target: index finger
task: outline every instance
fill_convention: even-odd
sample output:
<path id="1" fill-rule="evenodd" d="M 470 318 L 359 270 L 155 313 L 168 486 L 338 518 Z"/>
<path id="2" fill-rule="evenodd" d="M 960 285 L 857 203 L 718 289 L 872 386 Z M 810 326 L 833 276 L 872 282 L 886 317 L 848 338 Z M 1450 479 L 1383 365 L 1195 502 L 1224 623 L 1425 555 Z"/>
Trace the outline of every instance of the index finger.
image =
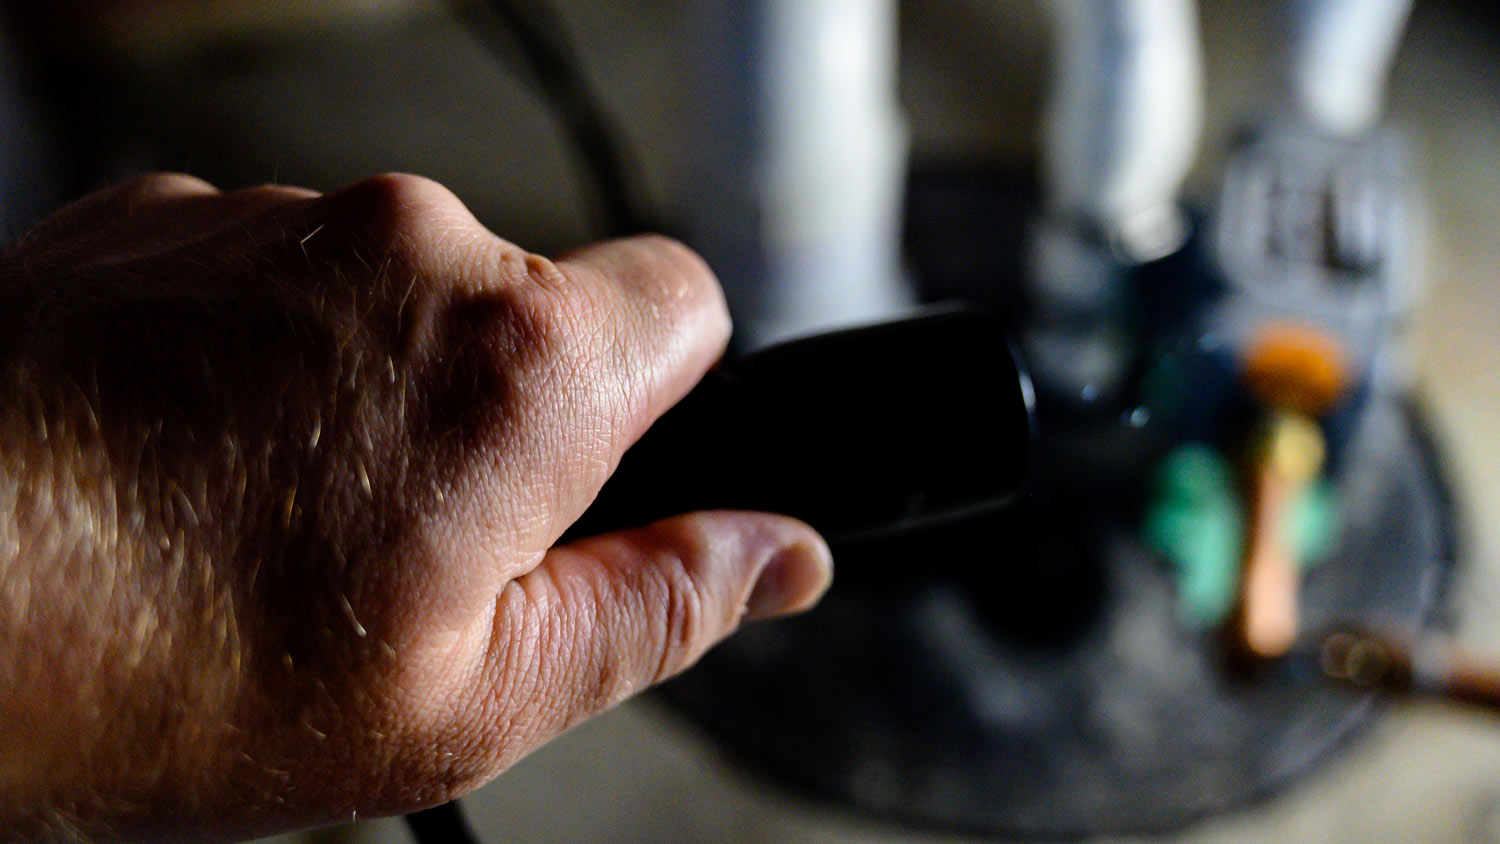
<path id="1" fill-rule="evenodd" d="M 538 564 L 543 553 L 589 505 L 626 450 L 657 417 L 686 394 L 724 350 L 730 331 L 728 312 L 714 274 L 693 252 L 666 237 L 646 236 L 594 245 L 552 262 L 499 243 L 501 269 L 474 295 L 495 308 L 485 328 L 505 390 L 484 454 L 476 458 L 446 514 L 454 554 L 472 559 L 489 577 L 487 593 Z"/>

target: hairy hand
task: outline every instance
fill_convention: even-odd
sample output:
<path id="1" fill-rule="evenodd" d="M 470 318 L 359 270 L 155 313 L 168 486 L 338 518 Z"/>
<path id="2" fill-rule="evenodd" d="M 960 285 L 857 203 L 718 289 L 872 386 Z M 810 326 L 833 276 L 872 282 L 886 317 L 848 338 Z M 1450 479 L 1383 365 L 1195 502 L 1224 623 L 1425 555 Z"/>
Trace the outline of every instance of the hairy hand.
<path id="1" fill-rule="evenodd" d="M 624 451 L 723 351 L 729 321 L 712 274 L 688 249 L 661 238 L 596 245 L 552 263 L 489 234 L 446 189 L 416 176 L 378 176 L 325 196 L 280 186 L 225 193 L 189 176 L 150 176 L 81 200 L 25 236 L 0 259 L 0 728 L 0 828 L 24 836 L 70 835 L 225 839 L 427 807 L 474 788 L 569 726 L 686 667 L 743 619 L 798 610 L 814 602 L 829 581 L 828 549 L 806 525 L 779 516 L 706 512 L 554 548 L 553 543 L 588 505 Z"/>

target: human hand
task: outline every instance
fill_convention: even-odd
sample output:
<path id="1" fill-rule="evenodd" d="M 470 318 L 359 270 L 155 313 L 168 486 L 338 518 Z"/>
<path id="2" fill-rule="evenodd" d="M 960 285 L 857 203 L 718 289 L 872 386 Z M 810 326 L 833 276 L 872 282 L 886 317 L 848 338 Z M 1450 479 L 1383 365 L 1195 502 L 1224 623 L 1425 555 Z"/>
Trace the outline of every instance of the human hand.
<path id="1" fill-rule="evenodd" d="M 0 259 L 0 649 L 0 827 L 21 838 L 69 835 L 229 839 L 432 806 L 476 787 L 569 726 L 683 669 L 741 621 L 807 608 L 829 583 L 828 549 L 806 525 L 780 516 L 726 512 L 693 514 L 556 548 L 552 543 L 584 511 L 631 441 L 690 388 L 723 350 L 730 324 L 712 274 L 689 250 L 660 237 L 599 244 L 552 263 L 491 235 L 440 185 L 412 176 L 378 176 L 325 196 L 282 186 L 223 193 L 189 176 L 152 176 L 90 196 L 37 227 Z"/>

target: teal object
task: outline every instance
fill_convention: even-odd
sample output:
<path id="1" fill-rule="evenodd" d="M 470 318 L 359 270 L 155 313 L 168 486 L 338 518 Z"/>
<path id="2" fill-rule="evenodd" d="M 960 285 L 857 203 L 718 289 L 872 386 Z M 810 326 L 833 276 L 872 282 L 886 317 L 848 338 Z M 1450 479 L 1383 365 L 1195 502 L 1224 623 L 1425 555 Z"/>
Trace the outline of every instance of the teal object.
<path id="1" fill-rule="evenodd" d="M 1194 628 L 1210 627 L 1222 621 L 1232 608 L 1238 582 L 1239 560 L 1243 545 L 1244 519 L 1237 495 L 1236 476 L 1232 464 L 1211 446 L 1192 442 L 1170 453 L 1157 470 L 1155 494 L 1142 528 L 1145 540 L 1172 562 L 1178 581 L 1178 612 L 1183 621 Z"/>
<path id="2" fill-rule="evenodd" d="M 1288 528 L 1292 547 L 1304 571 L 1314 567 L 1329 556 L 1334 550 L 1339 511 L 1336 490 L 1325 480 L 1321 480 L 1309 486 L 1292 506 Z"/>
<path id="3" fill-rule="evenodd" d="M 1157 471 L 1154 497 L 1148 509 L 1142 529 L 1145 540 L 1172 563 L 1178 583 L 1178 613 L 1183 622 L 1197 629 L 1209 628 L 1223 622 L 1233 608 L 1238 585 L 1246 525 L 1238 475 L 1233 464 L 1215 448 L 1201 443 L 1188 443 L 1169 454 Z M 1332 549 L 1337 518 L 1337 501 L 1333 488 L 1322 480 L 1308 488 L 1293 505 L 1288 524 L 1290 545 L 1305 570 L 1325 558 Z"/>

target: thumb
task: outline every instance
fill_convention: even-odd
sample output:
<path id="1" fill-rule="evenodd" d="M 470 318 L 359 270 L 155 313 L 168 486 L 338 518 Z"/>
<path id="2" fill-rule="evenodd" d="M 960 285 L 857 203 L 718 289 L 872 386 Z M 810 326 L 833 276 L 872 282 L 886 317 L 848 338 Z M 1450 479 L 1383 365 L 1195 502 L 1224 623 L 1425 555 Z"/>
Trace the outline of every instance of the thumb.
<path id="1" fill-rule="evenodd" d="M 805 610 L 818 600 L 831 582 L 831 555 L 825 542 L 807 525 L 787 517 L 739 512 L 708 512 L 675 517 L 645 527 L 583 540 L 551 550 L 539 567 L 508 584 L 497 599 L 493 630 L 478 678 L 483 695 L 493 695 L 483 708 L 501 716 L 497 771 L 569 727 L 692 665 L 707 649 L 731 633 L 743 619 L 755 620 Z"/>

